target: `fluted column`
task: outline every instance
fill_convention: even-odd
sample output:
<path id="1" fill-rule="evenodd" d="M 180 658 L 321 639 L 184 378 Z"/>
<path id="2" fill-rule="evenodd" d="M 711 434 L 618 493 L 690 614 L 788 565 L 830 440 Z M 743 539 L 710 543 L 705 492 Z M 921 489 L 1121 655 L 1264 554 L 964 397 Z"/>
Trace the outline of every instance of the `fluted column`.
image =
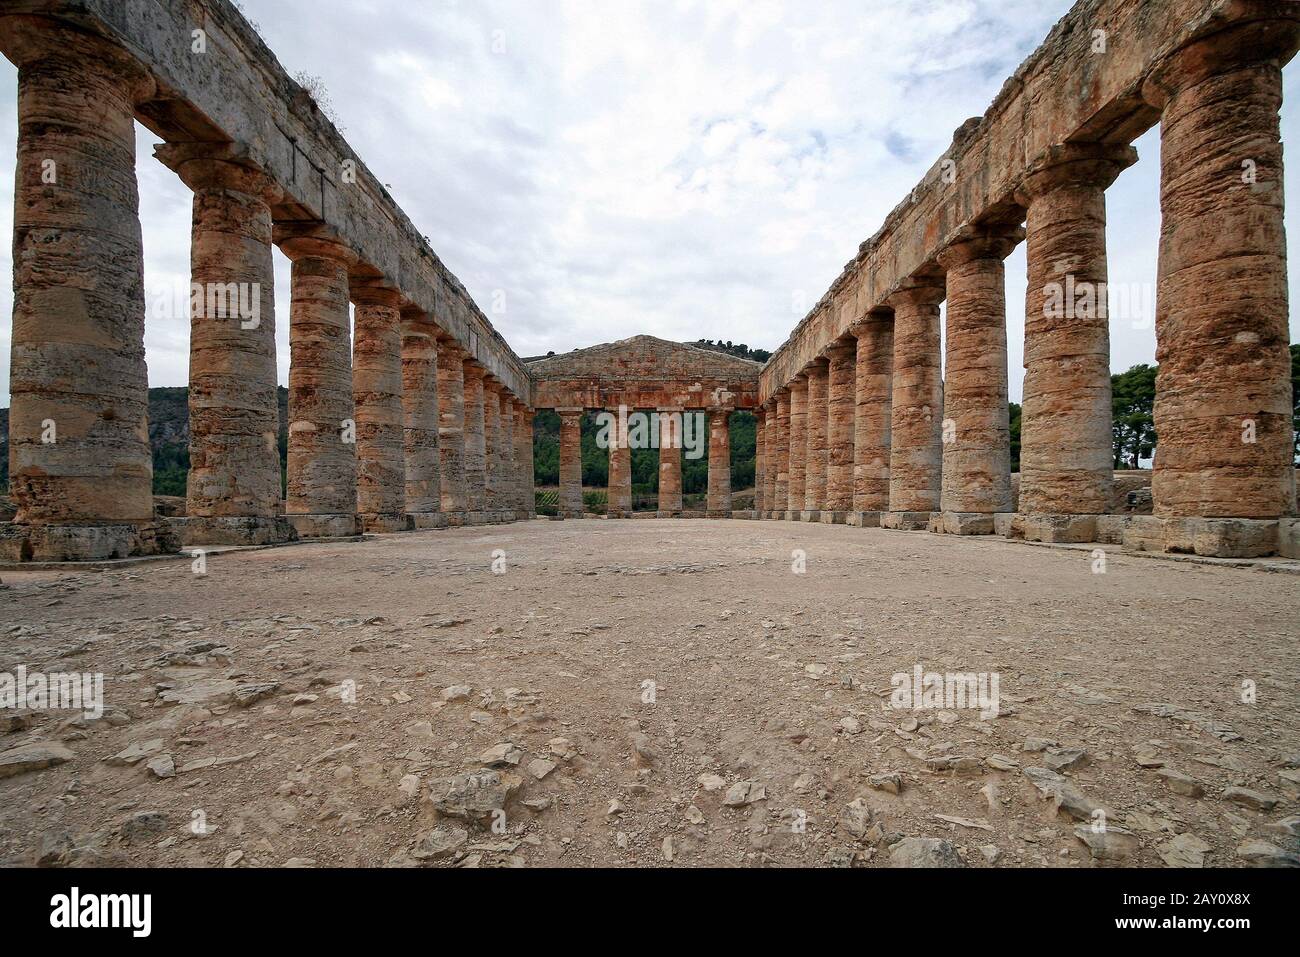
<path id="1" fill-rule="evenodd" d="M 789 416 L 790 400 L 788 390 L 777 393 L 775 401 L 775 413 L 772 456 L 773 486 L 771 509 L 774 518 L 785 518 L 788 511 L 789 469 Z"/>
<path id="2" fill-rule="evenodd" d="M 827 349 L 828 369 L 826 494 L 823 509 L 836 521 L 843 521 L 844 515 L 853 508 L 854 475 L 855 379 L 856 340 L 838 340 Z"/>
<path id="3" fill-rule="evenodd" d="M 788 433 L 788 476 L 787 519 L 801 520 L 806 492 L 807 418 L 807 378 L 800 373 L 788 383 L 790 407 Z"/>
<path id="4" fill-rule="evenodd" d="M 767 436 L 768 416 L 765 408 L 761 407 L 754 410 L 756 425 L 754 498 L 753 507 L 757 518 L 762 518 L 766 509 L 768 468 L 767 463 Z"/>
<path id="5" fill-rule="evenodd" d="M 256 543 L 282 540 L 295 534 L 283 516 L 276 358 L 271 205 L 281 193 L 267 175 L 250 165 L 231 147 L 206 143 L 178 143 L 159 146 L 155 152 L 194 191 L 191 254 L 192 289 L 189 394 L 190 459 L 184 539 L 186 543 Z"/>
<path id="6" fill-rule="evenodd" d="M 1279 116 L 1283 92 L 1281 66 L 1300 44 L 1300 24 L 1293 20 L 1262 20 L 1222 32 L 1180 50 L 1161 66 L 1147 86 L 1146 97 L 1161 108 L 1161 232 L 1156 319 L 1157 361 L 1155 427 L 1158 434 L 1153 479 L 1154 514 L 1161 517 L 1273 519 L 1295 513 L 1295 493 L 1283 163 Z M 1208 523 L 1215 541 L 1196 547 L 1201 554 L 1234 555 L 1229 523 Z"/>
<path id="7" fill-rule="evenodd" d="M 468 510 L 466 489 L 464 455 L 465 448 L 464 429 L 464 351 L 448 339 L 439 339 L 437 361 L 439 413 L 439 436 L 441 475 L 441 506 L 449 525 L 463 525 Z"/>
<path id="8" fill-rule="evenodd" d="M 484 382 L 486 370 L 474 360 L 466 359 L 464 363 L 464 462 L 467 508 L 474 521 L 483 522 L 483 512 L 486 508 L 486 448 Z"/>
<path id="9" fill-rule="evenodd" d="M 560 481 L 559 508 L 561 516 L 568 518 L 582 518 L 584 510 L 582 491 L 581 425 L 583 409 L 556 409 L 561 417 L 561 426 L 559 456 L 559 477 Z"/>
<path id="10" fill-rule="evenodd" d="M 502 507 L 501 483 L 502 479 L 501 432 L 501 394 L 499 382 L 489 375 L 484 377 L 484 418 L 485 464 L 484 471 L 485 485 L 484 506 L 487 511 L 498 512 Z"/>
<path id="11" fill-rule="evenodd" d="M 941 509 L 945 514 L 940 529 L 956 533 L 990 534 L 994 531 L 992 514 L 1012 511 L 1010 453 L 1004 259 L 1025 236 L 1019 227 L 993 228 L 949 246 L 937 258 L 946 271 L 946 354 Z"/>
<path id="12" fill-rule="evenodd" d="M 1133 148 L 1077 144 L 1054 149 L 1025 180 L 1019 198 L 1027 208 L 1027 281 L 1019 503 L 1018 512 L 1028 515 L 1094 515 L 1108 511 L 1112 485 L 1112 411 L 1108 322 L 1105 189 L 1137 157 Z M 1053 537 L 1086 539 L 1095 532 L 1081 524 L 1076 535 L 1064 529 Z M 1027 529 L 1026 537 L 1041 537 Z"/>
<path id="13" fill-rule="evenodd" d="M 521 489 L 521 518 L 533 518 L 536 513 L 535 481 L 533 455 L 535 411 L 521 403 L 517 423 L 518 430 L 517 449 L 517 461 L 519 465 Z"/>
<path id="14" fill-rule="evenodd" d="M 144 350 L 145 300 L 135 164 L 134 104 L 152 95 L 153 82 L 108 45 L 86 35 L 15 17 L 0 18 L 0 44 L 18 67 L 18 147 L 15 183 L 13 259 L 14 293 L 10 372 L 10 492 L 18 508 L 14 526 L 0 526 L 0 556 L 14 561 L 99 559 L 175 549 L 155 536 L 151 493 L 152 463 L 147 424 L 147 379 Z"/>
<path id="15" fill-rule="evenodd" d="M 943 284 L 923 279 L 891 296 L 886 303 L 894 310 L 894 351 L 890 434 L 889 513 L 881 518 L 885 528 L 927 528 L 930 514 L 938 509 L 941 492 L 943 392 L 939 307 L 944 297 Z"/>
<path id="16" fill-rule="evenodd" d="M 503 389 L 500 394 L 500 428 L 499 441 L 501 470 L 498 507 L 507 521 L 517 520 L 518 504 L 520 497 L 520 486 L 516 461 L 515 426 L 515 403 L 511 394 Z"/>
<path id="17" fill-rule="evenodd" d="M 292 261 L 289 330 L 290 350 L 286 514 L 300 535 L 308 537 L 354 535 L 360 530 L 357 514 L 357 476 L 348 273 L 357 257 L 322 227 L 276 227 L 275 236 L 278 247 Z"/>
<path id="18" fill-rule="evenodd" d="M 609 431 L 608 448 L 609 459 L 608 468 L 607 501 L 607 515 L 612 518 L 621 517 L 630 517 L 632 513 L 632 482 L 631 451 L 629 446 L 625 419 L 621 420 L 618 406 L 606 411 L 615 418 Z"/>
<path id="19" fill-rule="evenodd" d="M 706 506 L 709 518 L 730 518 L 732 510 L 730 444 L 730 408 L 718 407 L 709 410 L 708 482 Z"/>
<path id="20" fill-rule="evenodd" d="M 894 347 L 894 317 L 882 311 L 871 313 L 853 327 L 852 332 L 856 337 L 853 511 L 857 522 L 879 521 L 879 513 L 889 510 L 889 497 Z"/>
<path id="21" fill-rule="evenodd" d="M 659 446 L 659 476 L 658 517 L 675 517 L 680 515 L 683 509 L 682 488 L 682 418 L 686 413 L 680 409 L 660 409 L 658 413 L 660 425 Z"/>
<path id="22" fill-rule="evenodd" d="M 416 528 L 434 528 L 446 525 L 441 510 L 441 455 L 439 445 L 440 417 L 438 379 L 438 329 L 428 314 L 416 307 L 402 312 L 402 351 L 401 355 L 404 457 L 405 465 L 405 509 Z"/>
<path id="23" fill-rule="evenodd" d="M 376 284 L 354 284 L 350 293 L 355 304 L 354 358 L 354 388 L 358 473 L 356 506 L 366 531 L 389 532 L 404 530 L 410 526 L 406 516 L 402 347 L 401 296 L 395 289 Z"/>
<path id="24" fill-rule="evenodd" d="M 827 437 L 828 433 L 828 365 L 826 359 L 818 357 L 807 370 L 807 395 L 805 477 L 805 492 L 804 509 L 806 518 L 817 519 L 824 504 L 828 461 Z"/>

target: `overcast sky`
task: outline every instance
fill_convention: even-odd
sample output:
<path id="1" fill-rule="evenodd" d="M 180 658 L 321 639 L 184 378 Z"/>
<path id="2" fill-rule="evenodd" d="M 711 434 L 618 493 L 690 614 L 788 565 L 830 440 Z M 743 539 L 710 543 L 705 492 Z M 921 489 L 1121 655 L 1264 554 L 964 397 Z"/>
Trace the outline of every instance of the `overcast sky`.
<path id="1" fill-rule="evenodd" d="M 506 313 L 490 316 L 520 356 L 567 350 L 643 333 L 679 340 L 723 339 L 773 350 L 947 145 L 962 120 L 983 113 L 1004 82 L 1070 6 L 1068 0 L 367 0 L 242 0 L 247 13 L 291 75 L 303 71 L 322 78 L 348 139 L 487 313 L 497 289 L 505 292 Z M 149 317 L 146 335 L 151 386 L 186 384 L 189 321 L 165 303 L 188 283 L 190 193 L 152 154 L 153 136 L 140 129 L 139 164 Z M 1136 143 L 1142 159 L 1108 191 L 1110 282 L 1153 300 L 1158 232 L 1158 133 L 1153 130 Z M 1006 261 L 1012 398 L 1020 398 L 1025 262 L 1023 245 Z M 1154 361 L 1154 334 L 1149 317 L 1112 316 L 1112 369 Z M 16 133 L 16 69 L 0 58 L 0 190 L 12 189 Z M 276 252 L 280 380 L 287 382 L 288 261 Z M 4 280 L 0 293 L 0 407 L 8 403 L 11 284 Z M 1285 139 L 1300 131 L 1300 67 L 1286 71 Z M 1300 173 L 1292 161 L 1285 184 L 1291 197 L 1300 196 Z M 0 230 L 9 235 L 13 204 L 0 199 Z M 1292 236 L 1300 235 L 1300 201 L 1287 214 Z M 10 243 L 2 242 L 0 269 L 11 276 Z M 1300 293 L 1295 267 L 1291 297 Z"/>

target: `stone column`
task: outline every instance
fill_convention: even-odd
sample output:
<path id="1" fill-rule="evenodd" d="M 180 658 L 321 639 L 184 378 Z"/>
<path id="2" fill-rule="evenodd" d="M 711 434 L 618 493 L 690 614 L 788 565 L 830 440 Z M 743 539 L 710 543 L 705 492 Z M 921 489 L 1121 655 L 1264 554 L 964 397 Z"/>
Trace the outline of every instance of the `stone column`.
<path id="1" fill-rule="evenodd" d="M 441 455 L 439 445 L 440 417 L 438 379 L 438 331 L 430 316 L 416 307 L 402 312 L 402 349 L 401 353 L 404 457 L 405 463 L 405 508 L 414 528 L 438 528 L 447 525 L 441 510 Z"/>
<path id="2" fill-rule="evenodd" d="M 535 483 L 533 457 L 534 410 L 521 403 L 517 423 L 518 430 L 517 461 L 519 465 L 521 488 L 521 518 L 527 519 L 535 517 L 536 511 Z"/>
<path id="3" fill-rule="evenodd" d="M 500 439 L 499 437 L 501 470 L 499 510 L 506 521 L 517 521 L 518 504 L 520 500 L 520 486 L 515 455 L 515 404 L 510 393 L 503 388 L 500 394 Z"/>
<path id="4" fill-rule="evenodd" d="M 13 525 L 0 524 L 0 557 L 15 561 L 91 560 L 175 550 L 176 540 L 152 519 L 152 463 L 147 424 L 147 378 L 144 349 L 145 301 L 135 162 L 134 104 L 151 96 L 154 82 L 108 44 L 40 19 L 0 17 L 0 46 L 18 66 L 18 133 L 13 242 L 14 295 L 11 351 L 10 491 L 18 510 Z"/>
<path id="5" fill-rule="evenodd" d="M 1003 260 L 1024 237 L 1024 231 L 1017 227 L 991 228 L 949 246 L 937 258 L 946 271 L 946 374 L 944 384 L 944 417 L 941 508 L 943 515 L 934 530 L 959 534 L 993 534 L 995 513 L 1012 512 L 1004 271 Z"/>
<path id="6" fill-rule="evenodd" d="M 1272 520 L 1295 513 L 1286 246 L 1284 229 L 1283 154 L 1278 121 L 1283 92 L 1280 68 L 1300 43 L 1300 22 L 1269 20 L 1246 23 L 1183 48 L 1165 62 L 1147 85 L 1146 97 L 1161 108 L 1161 233 L 1156 323 L 1158 369 L 1155 414 L 1158 441 L 1152 489 L 1155 515 L 1172 521 L 1196 517 L 1194 551 L 1203 555 L 1240 556 L 1269 553 L 1275 531 Z M 1213 521 L 1226 518 L 1265 520 L 1261 522 Z"/>
<path id="7" fill-rule="evenodd" d="M 631 456 L 625 419 L 620 421 L 618 406 L 605 410 L 615 418 L 613 424 L 609 431 L 609 454 L 607 496 L 607 516 L 611 518 L 630 518 L 633 512 L 632 499 L 632 477 Z"/>
<path id="8" fill-rule="evenodd" d="M 890 438 L 889 511 L 880 519 L 883 527 L 901 529 L 925 529 L 940 503 L 942 455 L 943 380 L 938 307 L 944 298 L 944 288 L 941 281 L 919 279 L 886 300 L 894 312 L 894 346 Z"/>
<path id="9" fill-rule="evenodd" d="M 271 206 L 281 194 L 268 175 L 247 164 L 234 147 L 205 143 L 178 143 L 159 146 L 155 152 L 194 191 L 191 254 L 192 285 L 189 394 L 190 459 L 185 520 L 182 533 L 185 544 L 258 544 L 286 540 L 297 534 L 283 515 L 275 333 Z"/>
<path id="10" fill-rule="evenodd" d="M 788 384 L 790 405 L 788 435 L 788 476 L 787 519 L 801 521 L 806 491 L 807 419 L 807 377 L 801 373 L 793 378 Z"/>
<path id="11" fill-rule="evenodd" d="M 683 508 L 682 489 L 682 416 L 688 413 L 681 409 L 659 409 L 660 430 L 659 441 L 659 472 L 658 517 L 680 517 Z"/>
<path id="12" fill-rule="evenodd" d="M 838 340 L 828 348 L 827 472 L 825 500 L 822 517 L 823 521 L 843 523 L 853 506 L 854 478 L 855 378 L 856 341 L 850 338 Z"/>
<path id="13" fill-rule="evenodd" d="M 765 408 L 760 407 L 754 410 L 756 422 L 755 470 L 754 491 L 754 510 L 756 518 L 763 518 L 766 509 L 767 489 L 767 432 L 768 418 Z"/>
<path id="14" fill-rule="evenodd" d="M 441 506 L 449 525 L 464 525 L 468 509 L 465 476 L 464 451 L 464 351 L 447 337 L 439 340 L 437 357 L 439 417 L 439 436 L 441 475 Z"/>
<path id="15" fill-rule="evenodd" d="M 828 366 L 825 359 L 820 357 L 807 368 L 805 479 L 804 513 L 802 519 L 810 521 L 818 521 L 825 497 L 828 458 L 827 451 L 828 405 L 827 400 L 828 378 Z"/>
<path id="16" fill-rule="evenodd" d="M 502 509 L 501 412 L 501 395 L 499 382 L 489 374 L 484 376 L 484 433 L 485 445 L 484 476 L 485 482 L 484 507 L 487 512 L 496 513 Z M 496 520 L 495 513 L 492 520 Z"/>
<path id="17" fill-rule="evenodd" d="M 784 519 L 788 514 L 789 466 L 789 417 L 790 399 L 788 390 L 777 394 L 775 401 L 775 416 L 772 449 L 772 457 L 773 487 L 771 509 L 773 519 Z"/>
<path id="18" fill-rule="evenodd" d="M 358 259 L 323 227 L 275 227 L 275 239 L 282 252 L 292 261 L 290 315 L 290 351 L 286 510 L 288 519 L 302 537 L 355 536 L 360 530 L 357 509 L 357 475 L 348 272 Z"/>
<path id="19" fill-rule="evenodd" d="M 366 532 L 395 532 L 409 528 L 405 500 L 406 466 L 404 452 L 404 432 L 401 297 L 397 290 L 380 285 L 359 283 L 352 286 L 351 293 L 355 306 L 354 357 L 354 389 L 358 469 L 357 508 Z"/>
<path id="20" fill-rule="evenodd" d="M 849 518 L 850 525 L 879 526 L 881 516 L 889 507 L 894 338 L 894 317 L 881 311 L 869 314 L 851 330 L 856 337 L 853 513 Z"/>
<path id="21" fill-rule="evenodd" d="M 464 363 L 464 462 L 467 508 L 472 522 L 479 523 L 484 521 L 483 513 L 486 508 L 486 453 L 484 383 L 485 369 L 474 360 L 467 358 Z"/>
<path id="22" fill-rule="evenodd" d="M 1027 177 L 1017 197 L 1027 208 L 1027 281 L 1019 503 L 1016 527 L 1031 541 L 1095 541 L 1095 516 L 1108 511 L 1112 486 L 1112 413 L 1107 296 L 1105 188 L 1137 157 L 1133 148 L 1074 144 L 1054 149 Z"/>
<path id="23" fill-rule="evenodd" d="M 730 518 L 732 511 L 729 419 L 732 409 L 724 407 L 709 409 L 708 485 L 706 506 L 708 518 Z"/>
<path id="24" fill-rule="evenodd" d="M 565 518 L 582 518 L 584 511 L 582 492 L 581 427 L 583 409 L 556 409 L 561 417 L 561 426 L 559 456 L 559 470 L 560 488 L 559 514 Z"/>

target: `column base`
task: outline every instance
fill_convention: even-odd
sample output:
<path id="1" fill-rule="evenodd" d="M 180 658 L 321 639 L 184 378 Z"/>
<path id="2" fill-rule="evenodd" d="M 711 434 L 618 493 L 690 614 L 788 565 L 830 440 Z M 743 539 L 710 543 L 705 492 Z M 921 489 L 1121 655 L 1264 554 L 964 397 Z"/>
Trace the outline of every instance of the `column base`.
<path id="1" fill-rule="evenodd" d="M 586 513 L 582 510 L 564 509 L 560 509 L 558 513 L 558 517 L 568 519 L 582 519 Z"/>
<path id="2" fill-rule="evenodd" d="M 817 509 L 804 509 L 800 514 L 800 520 L 806 522 L 820 522 L 821 511 Z"/>
<path id="3" fill-rule="evenodd" d="M 190 516 L 171 520 L 178 532 L 183 546 L 222 545 L 247 546 L 276 544 L 298 540 L 298 533 L 286 515 L 272 517 L 252 516 Z"/>
<path id="4" fill-rule="evenodd" d="M 1030 514 L 1016 513 L 1010 521 L 1005 537 L 1033 542 L 1052 543 L 1089 543 L 1098 541 L 1097 514 Z"/>
<path id="5" fill-rule="evenodd" d="M 361 513 L 359 517 L 365 532 L 378 534 L 402 532 L 412 530 L 414 526 L 409 515 L 405 513 Z"/>
<path id="6" fill-rule="evenodd" d="M 285 517 L 295 530 L 299 538 L 323 538 L 356 536 L 362 532 L 361 522 L 356 514 L 334 513 L 336 514 L 320 513 L 316 514 L 289 514 Z"/>
<path id="7" fill-rule="evenodd" d="M 786 521 L 797 522 L 802 521 L 802 510 L 787 510 L 784 514 L 784 518 Z"/>
<path id="8" fill-rule="evenodd" d="M 16 563 L 98 561 L 175 553 L 180 549 L 181 540 L 170 520 L 135 524 L 73 525 L 31 525 L 8 522 L 0 522 L 0 560 Z"/>
<path id="9" fill-rule="evenodd" d="M 943 511 L 933 514 L 928 531 L 939 534 L 970 535 L 992 535 L 996 533 L 995 513 Z"/>
<path id="10" fill-rule="evenodd" d="M 415 530 L 433 530 L 446 528 L 448 524 L 447 516 L 441 512 L 425 512 L 423 513 L 407 513 L 407 517 Z"/>
<path id="11" fill-rule="evenodd" d="M 820 514 L 820 522 L 824 524 L 847 524 L 848 511 L 822 510 Z"/>
<path id="12" fill-rule="evenodd" d="M 708 513 L 706 511 L 698 510 L 684 510 L 676 515 L 676 517 L 686 519 L 702 519 L 708 517 Z"/>
<path id="13" fill-rule="evenodd" d="M 682 513 L 681 509 L 661 509 L 656 511 L 656 517 L 661 518 L 678 518 L 682 517 Z"/>
<path id="14" fill-rule="evenodd" d="M 462 511 L 447 511 L 441 513 L 445 519 L 446 527 L 459 527 L 465 524 L 466 513 Z"/>
<path id="15" fill-rule="evenodd" d="M 845 524 L 855 527 L 868 528 L 881 528 L 883 512 L 879 511 L 851 511 L 846 514 Z"/>
<path id="16" fill-rule="evenodd" d="M 755 510 L 740 510 L 733 510 L 722 517 L 738 520 L 756 520 L 760 517 L 760 513 Z"/>
<path id="17" fill-rule="evenodd" d="M 914 531 L 928 529 L 932 517 L 935 513 L 927 511 L 890 511 L 881 513 L 880 527 L 885 529 Z"/>
<path id="18" fill-rule="evenodd" d="M 632 517 L 632 509 L 620 507 L 607 507 L 606 517 L 610 519 L 626 519 Z"/>
<path id="19" fill-rule="evenodd" d="M 732 517 L 733 513 L 732 509 L 707 509 L 704 514 L 706 518 L 713 519 L 728 519 Z"/>
<path id="20" fill-rule="evenodd" d="M 1281 554 L 1287 557 L 1297 557 L 1297 519 L 1270 520 L 1227 518 L 1162 518 L 1154 516 L 1131 516 L 1123 534 L 1123 545 L 1126 550 L 1186 554 L 1222 558 L 1253 558 Z"/>

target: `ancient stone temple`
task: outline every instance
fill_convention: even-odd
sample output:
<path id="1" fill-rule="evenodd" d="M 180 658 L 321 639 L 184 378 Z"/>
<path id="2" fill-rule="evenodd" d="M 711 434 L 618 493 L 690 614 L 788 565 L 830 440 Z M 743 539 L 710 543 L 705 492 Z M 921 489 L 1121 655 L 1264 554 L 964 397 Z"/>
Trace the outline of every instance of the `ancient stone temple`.
<path id="1" fill-rule="evenodd" d="M 589 411 L 648 416 L 659 453 L 659 517 L 683 517 L 682 456 L 699 415 L 709 478 L 705 517 L 778 519 L 1238 557 L 1297 552 L 1280 113 L 1282 67 L 1300 47 L 1300 4 L 1276 0 L 1080 0 L 889 216 L 765 365 L 643 336 L 525 363 L 511 348 L 346 141 L 227 0 L 21 0 L 0 10 L 0 51 L 19 67 L 10 473 L 16 516 L 0 526 L 0 557 L 10 561 L 95 560 L 222 544 L 257 544 L 521 520 L 533 515 L 532 421 L 539 408 L 561 414 L 560 515 L 582 517 L 581 420 Z M 1137 157 L 1131 142 L 1158 123 L 1162 131 L 1157 321 L 1156 455 L 1151 516 L 1114 513 L 1105 191 Z M 156 154 L 192 191 L 191 464 L 185 517 L 156 517 L 151 498 L 142 252 L 133 125 L 137 120 L 165 142 Z M 1004 259 L 1023 241 L 1028 249 L 1021 474 L 1017 493 L 1011 477 Z M 731 507 L 729 415 L 749 410 L 758 417 L 755 505 L 741 515 Z M 609 438 L 609 517 L 631 515 L 631 433 L 623 420 Z M 278 321 L 290 328 L 287 491 L 278 470 L 275 332 Z M 272 247 L 293 261 L 289 316 L 274 315 Z"/>

